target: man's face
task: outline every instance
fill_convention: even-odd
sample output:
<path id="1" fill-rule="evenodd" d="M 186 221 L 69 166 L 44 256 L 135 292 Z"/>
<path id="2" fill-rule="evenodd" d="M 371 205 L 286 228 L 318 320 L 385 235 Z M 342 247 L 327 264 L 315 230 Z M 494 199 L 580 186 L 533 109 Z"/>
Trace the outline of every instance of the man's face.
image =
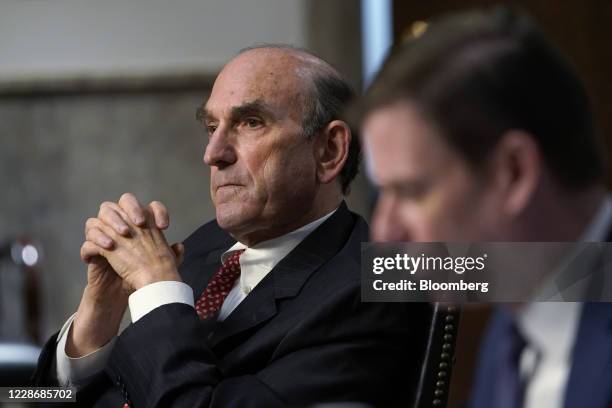
<path id="1" fill-rule="evenodd" d="M 276 230 L 282 232 L 310 211 L 315 194 L 316 180 L 316 164 L 311 141 L 304 136 L 302 126 L 303 105 L 302 98 L 306 91 L 296 59 L 279 50 L 257 49 L 242 54 L 226 65 L 215 81 L 211 95 L 206 104 L 204 121 L 208 131 L 208 142 L 203 159 L 211 168 L 211 196 L 216 209 L 216 218 L 221 227 L 239 239 L 248 241 L 264 235 L 276 235 L 270 232 Z"/>
<path id="2" fill-rule="evenodd" d="M 499 209 L 497 197 L 484 176 L 477 176 L 462 158 L 448 146 L 435 129 L 410 102 L 401 101 L 383 107 L 370 113 L 365 119 L 363 129 L 366 153 L 371 177 L 380 188 L 380 195 L 372 222 L 372 238 L 377 241 L 471 241 L 496 239 L 498 232 Z"/>

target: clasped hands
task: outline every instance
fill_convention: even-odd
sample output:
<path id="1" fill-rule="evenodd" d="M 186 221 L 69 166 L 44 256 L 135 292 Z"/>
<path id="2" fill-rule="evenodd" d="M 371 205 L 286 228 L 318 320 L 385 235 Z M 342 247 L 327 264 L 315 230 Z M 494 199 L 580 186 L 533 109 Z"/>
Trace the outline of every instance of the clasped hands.
<path id="1" fill-rule="evenodd" d="M 88 276 L 88 284 L 92 280 L 118 278 L 122 279 L 122 286 L 128 293 L 158 281 L 181 281 L 177 268 L 184 250 L 182 244 L 169 245 L 162 231 L 169 226 L 168 211 L 162 203 L 154 201 L 146 207 L 142 207 L 133 194 L 124 193 L 117 203 L 111 202 L 102 203 L 97 217 L 88 219 L 85 228 L 85 240 L 81 248 L 81 258 L 88 264 L 101 267 L 99 271 L 89 271 L 105 274 L 116 274 L 116 277 L 102 276 Z"/>
<path id="2" fill-rule="evenodd" d="M 87 220 L 85 230 L 85 240 L 81 248 L 81 257 L 87 264 L 87 284 L 67 337 L 65 352 L 70 357 L 82 357 L 97 350 L 109 342 L 118 332 L 120 324 L 128 303 L 128 294 L 149 284 L 162 281 L 182 281 L 177 269 L 182 259 L 184 248 L 182 244 L 168 245 L 162 230 L 166 229 L 169 224 L 168 213 L 164 205 L 158 202 L 152 202 L 146 207 L 142 207 L 133 194 L 127 193 L 122 195 L 118 203 L 106 202 L 101 205 L 98 216 Z"/>

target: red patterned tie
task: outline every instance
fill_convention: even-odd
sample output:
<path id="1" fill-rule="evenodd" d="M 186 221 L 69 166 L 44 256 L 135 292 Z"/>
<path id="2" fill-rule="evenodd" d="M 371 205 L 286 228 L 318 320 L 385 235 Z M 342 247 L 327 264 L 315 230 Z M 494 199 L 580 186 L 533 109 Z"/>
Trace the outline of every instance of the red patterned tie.
<path id="1" fill-rule="evenodd" d="M 232 253 L 226 260 L 221 267 L 213 276 L 204 291 L 195 304 L 196 310 L 201 320 L 206 319 L 216 314 L 220 309 L 225 299 L 232 288 L 241 271 L 240 266 L 239 259 L 244 250 L 239 250 Z"/>

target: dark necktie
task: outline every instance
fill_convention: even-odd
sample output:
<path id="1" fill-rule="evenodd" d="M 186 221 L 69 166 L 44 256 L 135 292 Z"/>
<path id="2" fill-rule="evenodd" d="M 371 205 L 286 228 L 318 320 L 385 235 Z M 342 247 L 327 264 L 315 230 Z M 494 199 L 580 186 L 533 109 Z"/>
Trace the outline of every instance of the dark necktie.
<path id="1" fill-rule="evenodd" d="M 480 357 L 477 367 L 475 380 L 468 408 L 521 408 L 523 404 L 525 388 L 525 382 L 520 375 L 520 357 L 526 343 L 517 327 L 511 311 L 501 307 L 494 315 L 486 337 L 481 345 Z"/>
<path id="2" fill-rule="evenodd" d="M 212 277 L 210 281 L 195 305 L 196 311 L 202 320 L 206 319 L 216 314 L 220 309 L 225 299 L 232 288 L 235 282 L 239 277 L 241 273 L 239 259 L 244 250 L 239 250 L 232 253 L 225 261 L 220 268 Z"/>
<path id="3" fill-rule="evenodd" d="M 525 388 L 525 381 L 521 378 L 520 371 L 520 356 L 526 344 L 513 319 L 509 319 L 505 334 L 500 340 L 499 349 L 499 356 L 498 375 L 496 379 L 496 397 L 497 403 L 496 407 L 503 408 L 521 408 L 523 404 Z"/>

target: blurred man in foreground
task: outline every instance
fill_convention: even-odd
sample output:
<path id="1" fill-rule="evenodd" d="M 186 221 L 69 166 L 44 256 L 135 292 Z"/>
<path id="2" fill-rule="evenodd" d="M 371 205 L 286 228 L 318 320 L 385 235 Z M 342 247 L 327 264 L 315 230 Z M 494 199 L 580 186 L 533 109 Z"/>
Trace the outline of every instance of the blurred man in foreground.
<path id="1" fill-rule="evenodd" d="M 166 210 L 158 202 L 143 210 L 133 195 L 125 194 L 118 203 L 103 203 L 97 218 L 88 220 L 81 255 L 88 263 L 88 283 L 76 315 L 46 347 L 39 364 L 38 383 L 52 383 L 56 374 L 60 383 L 79 387 L 82 405 L 116 406 L 113 391 L 131 407 L 245 407 L 308 406 L 321 402 L 359 402 L 377 406 L 407 405 L 417 372 L 427 317 L 423 306 L 410 307 L 360 302 L 359 245 L 368 238 L 368 227 L 362 218 L 349 211 L 342 199 L 356 173 L 359 159 L 359 143 L 339 114 L 353 95 L 348 85 L 329 64 L 305 52 L 287 47 L 268 46 L 245 50 L 225 66 L 217 78 L 208 101 L 198 114 L 209 134 L 203 161 L 211 167 L 210 193 L 216 209 L 216 220 L 201 227 L 180 246 L 170 248 L 161 231 L 168 223 Z M 128 300 L 133 324 L 116 337 L 119 323 L 128 301 L 121 286 L 133 291 Z"/>
<path id="2" fill-rule="evenodd" d="M 373 240 L 385 241 L 607 241 L 612 238 L 612 205 L 603 183 L 605 171 L 586 93 L 567 63 L 528 19 L 503 9 L 454 15 L 433 22 L 422 36 L 405 44 L 391 56 L 358 108 L 372 178 L 381 190 L 373 221 Z M 612 303 L 526 303 L 512 309 L 504 307 L 495 316 L 483 343 L 470 408 L 610 407 L 612 397 Z"/>

